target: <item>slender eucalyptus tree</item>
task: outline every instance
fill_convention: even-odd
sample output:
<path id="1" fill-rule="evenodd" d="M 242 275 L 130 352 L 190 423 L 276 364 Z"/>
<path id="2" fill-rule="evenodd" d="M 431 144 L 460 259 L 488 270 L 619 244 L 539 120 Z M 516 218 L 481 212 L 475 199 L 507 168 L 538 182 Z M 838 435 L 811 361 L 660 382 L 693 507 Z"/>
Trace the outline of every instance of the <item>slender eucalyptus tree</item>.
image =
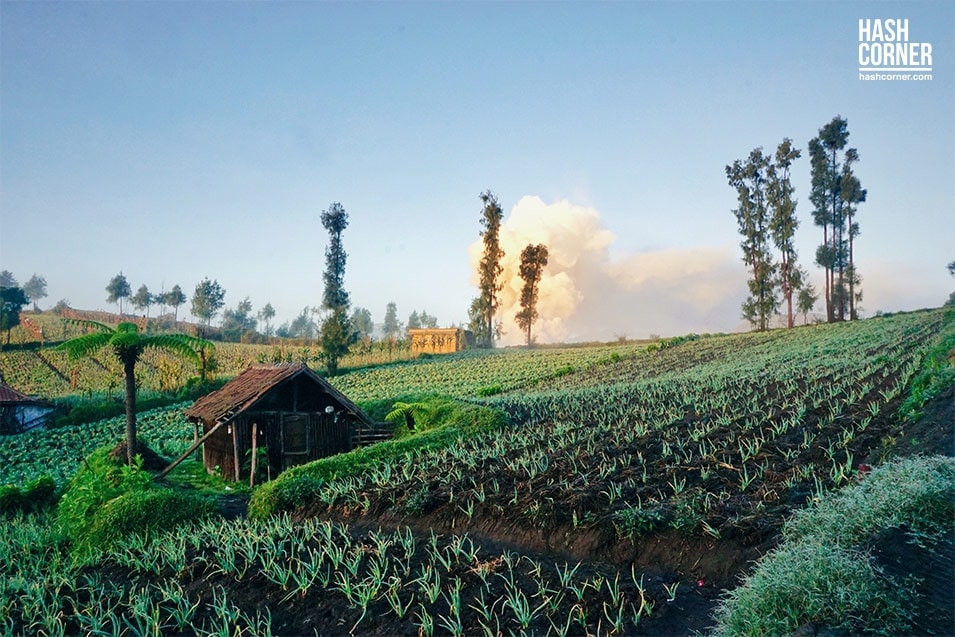
<path id="1" fill-rule="evenodd" d="M 785 138 L 778 146 L 773 161 L 769 166 L 769 178 L 767 184 L 767 195 L 770 212 L 770 231 L 773 242 L 779 253 L 778 277 L 783 299 L 786 303 L 787 317 L 787 327 L 792 328 L 794 324 L 793 299 L 794 293 L 803 285 L 804 273 L 796 262 L 797 254 L 794 244 L 795 232 L 799 224 L 796 214 L 796 203 L 790 176 L 792 163 L 801 156 L 801 151 L 793 148 L 791 139 Z"/>
<path id="2" fill-rule="evenodd" d="M 866 193 L 851 167 L 859 158 L 857 149 L 847 147 L 849 135 L 846 119 L 836 116 L 833 120 L 821 128 L 818 135 L 808 142 L 811 164 L 811 187 L 810 200 L 814 206 L 813 215 L 815 223 L 823 229 L 823 241 L 816 251 L 816 263 L 825 269 L 825 297 L 827 321 L 845 320 L 847 311 L 850 319 L 858 317 L 856 303 L 862 297 L 857 287 L 861 280 L 854 262 L 854 239 L 859 233 L 858 223 L 853 220 L 858 204 L 866 201 Z"/>
<path id="3" fill-rule="evenodd" d="M 764 155 L 761 147 L 752 151 L 745 162 L 738 160 L 725 167 L 729 185 L 736 190 L 739 205 L 734 211 L 743 240 L 740 245 L 743 251 L 743 261 L 751 270 L 751 277 L 748 281 L 750 295 L 742 304 L 742 316 L 756 329 L 762 331 L 768 329 L 770 317 L 774 314 L 778 306 L 774 279 L 776 268 L 772 258 L 770 236 L 770 220 L 767 187 L 771 162 L 770 157 Z"/>
<path id="4" fill-rule="evenodd" d="M 543 244 L 529 244 L 522 250 L 519 273 L 524 283 L 520 297 L 521 310 L 515 315 L 516 323 L 525 331 L 527 347 L 532 345 L 532 326 L 538 317 L 538 313 L 536 308 L 539 294 L 539 285 L 544 269 L 548 262 L 548 247 Z"/>
<path id="5" fill-rule="evenodd" d="M 488 190 L 480 195 L 483 205 L 481 223 L 483 229 L 480 233 L 484 244 L 484 252 L 478 268 L 479 280 L 479 297 L 472 304 L 471 311 L 480 318 L 481 326 L 479 333 L 485 347 L 493 347 L 496 333 L 494 319 L 499 307 L 498 294 L 503 286 L 500 277 L 503 271 L 501 261 L 505 254 L 500 245 L 500 228 L 503 217 L 503 212 L 494 194 Z"/>

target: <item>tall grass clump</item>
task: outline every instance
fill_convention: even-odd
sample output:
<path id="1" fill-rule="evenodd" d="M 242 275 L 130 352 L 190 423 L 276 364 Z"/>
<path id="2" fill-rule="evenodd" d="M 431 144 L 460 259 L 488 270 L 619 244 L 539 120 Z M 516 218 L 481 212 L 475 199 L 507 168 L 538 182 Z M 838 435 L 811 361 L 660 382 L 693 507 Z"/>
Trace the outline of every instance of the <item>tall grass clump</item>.
<path id="1" fill-rule="evenodd" d="M 17 513 L 31 513 L 50 508 L 56 503 L 58 492 L 56 482 L 51 476 L 44 474 L 28 481 L 23 487 L 11 484 L 0 485 L 0 515 L 11 515 Z"/>
<path id="2" fill-rule="evenodd" d="M 913 540 L 928 545 L 952 533 L 955 508 L 955 459 L 944 457 L 918 458 L 899 460 L 874 470 L 862 483 L 822 497 L 807 508 L 796 513 L 785 526 L 781 547 L 766 556 L 738 588 L 728 593 L 717 612 L 716 635 L 787 635 L 808 624 L 850 634 L 894 635 L 911 633 L 917 599 L 914 580 L 899 581 L 884 572 L 865 547 L 880 531 L 896 527 L 907 527 Z"/>
<path id="3" fill-rule="evenodd" d="M 118 540 L 133 533 L 147 533 L 170 529 L 213 513 L 216 507 L 196 494 L 158 487 L 153 483 L 151 474 L 142 468 L 141 461 L 131 466 L 111 456 L 111 449 L 104 446 L 89 456 L 68 485 L 57 507 L 56 518 L 60 528 L 72 544 L 74 555 L 87 555 L 96 548 L 107 549 Z"/>

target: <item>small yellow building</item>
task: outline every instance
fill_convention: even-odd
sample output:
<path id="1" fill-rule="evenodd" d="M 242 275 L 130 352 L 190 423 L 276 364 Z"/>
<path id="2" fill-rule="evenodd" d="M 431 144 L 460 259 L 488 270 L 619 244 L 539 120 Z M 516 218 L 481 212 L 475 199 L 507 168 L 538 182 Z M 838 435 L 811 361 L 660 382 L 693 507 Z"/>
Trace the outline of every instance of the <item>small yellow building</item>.
<path id="1" fill-rule="evenodd" d="M 411 349 L 413 356 L 423 353 L 436 354 L 457 352 L 473 345 L 473 337 L 471 332 L 458 328 L 416 328 L 408 330 L 408 335 L 411 342 Z"/>

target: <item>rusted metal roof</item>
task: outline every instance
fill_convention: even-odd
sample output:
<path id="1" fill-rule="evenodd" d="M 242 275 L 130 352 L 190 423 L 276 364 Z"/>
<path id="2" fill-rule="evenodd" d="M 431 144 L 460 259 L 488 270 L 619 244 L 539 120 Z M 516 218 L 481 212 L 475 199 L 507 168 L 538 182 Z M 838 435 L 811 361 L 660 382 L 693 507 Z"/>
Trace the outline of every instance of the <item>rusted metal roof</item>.
<path id="1" fill-rule="evenodd" d="M 329 395 L 347 411 L 352 413 L 365 424 L 373 426 L 373 422 L 359 407 L 303 363 L 268 365 L 252 365 L 221 388 L 202 397 L 184 412 L 188 419 L 212 423 L 229 420 L 253 407 L 257 402 L 274 388 L 299 376 L 303 375 Z"/>
<path id="2" fill-rule="evenodd" d="M 16 390 L 0 381 L 0 403 L 7 404 L 49 405 L 48 402 L 28 396 Z"/>

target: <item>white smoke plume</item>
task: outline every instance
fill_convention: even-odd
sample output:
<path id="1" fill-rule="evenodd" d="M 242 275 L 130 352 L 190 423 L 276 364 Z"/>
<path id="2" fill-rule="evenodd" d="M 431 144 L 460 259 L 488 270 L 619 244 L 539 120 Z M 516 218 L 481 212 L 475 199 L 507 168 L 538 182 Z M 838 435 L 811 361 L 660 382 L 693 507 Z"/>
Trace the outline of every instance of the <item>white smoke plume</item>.
<path id="1" fill-rule="evenodd" d="M 520 253 L 528 243 L 547 245 L 550 256 L 539 285 L 538 316 L 531 333 L 538 343 L 562 342 L 607 341 L 618 337 L 645 338 L 652 333 L 664 336 L 694 332 L 731 331 L 739 322 L 739 304 L 745 296 L 746 275 L 731 246 L 644 252 L 611 259 L 610 248 L 616 237 L 602 225 L 599 211 L 563 200 L 549 205 L 536 196 L 523 196 L 502 223 L 500 241 L 505 254 L 502 261 L 504 285 L 498 319 L 502 321 L 505 333 L 500 345 L 523 345 L 524 335 L 515 322 L 523 280 L 519 276 Z M 477 286 L 477 269 L 484 247 L 480 239 L 468 248 L 474 274 L 471 282 Z"/>

